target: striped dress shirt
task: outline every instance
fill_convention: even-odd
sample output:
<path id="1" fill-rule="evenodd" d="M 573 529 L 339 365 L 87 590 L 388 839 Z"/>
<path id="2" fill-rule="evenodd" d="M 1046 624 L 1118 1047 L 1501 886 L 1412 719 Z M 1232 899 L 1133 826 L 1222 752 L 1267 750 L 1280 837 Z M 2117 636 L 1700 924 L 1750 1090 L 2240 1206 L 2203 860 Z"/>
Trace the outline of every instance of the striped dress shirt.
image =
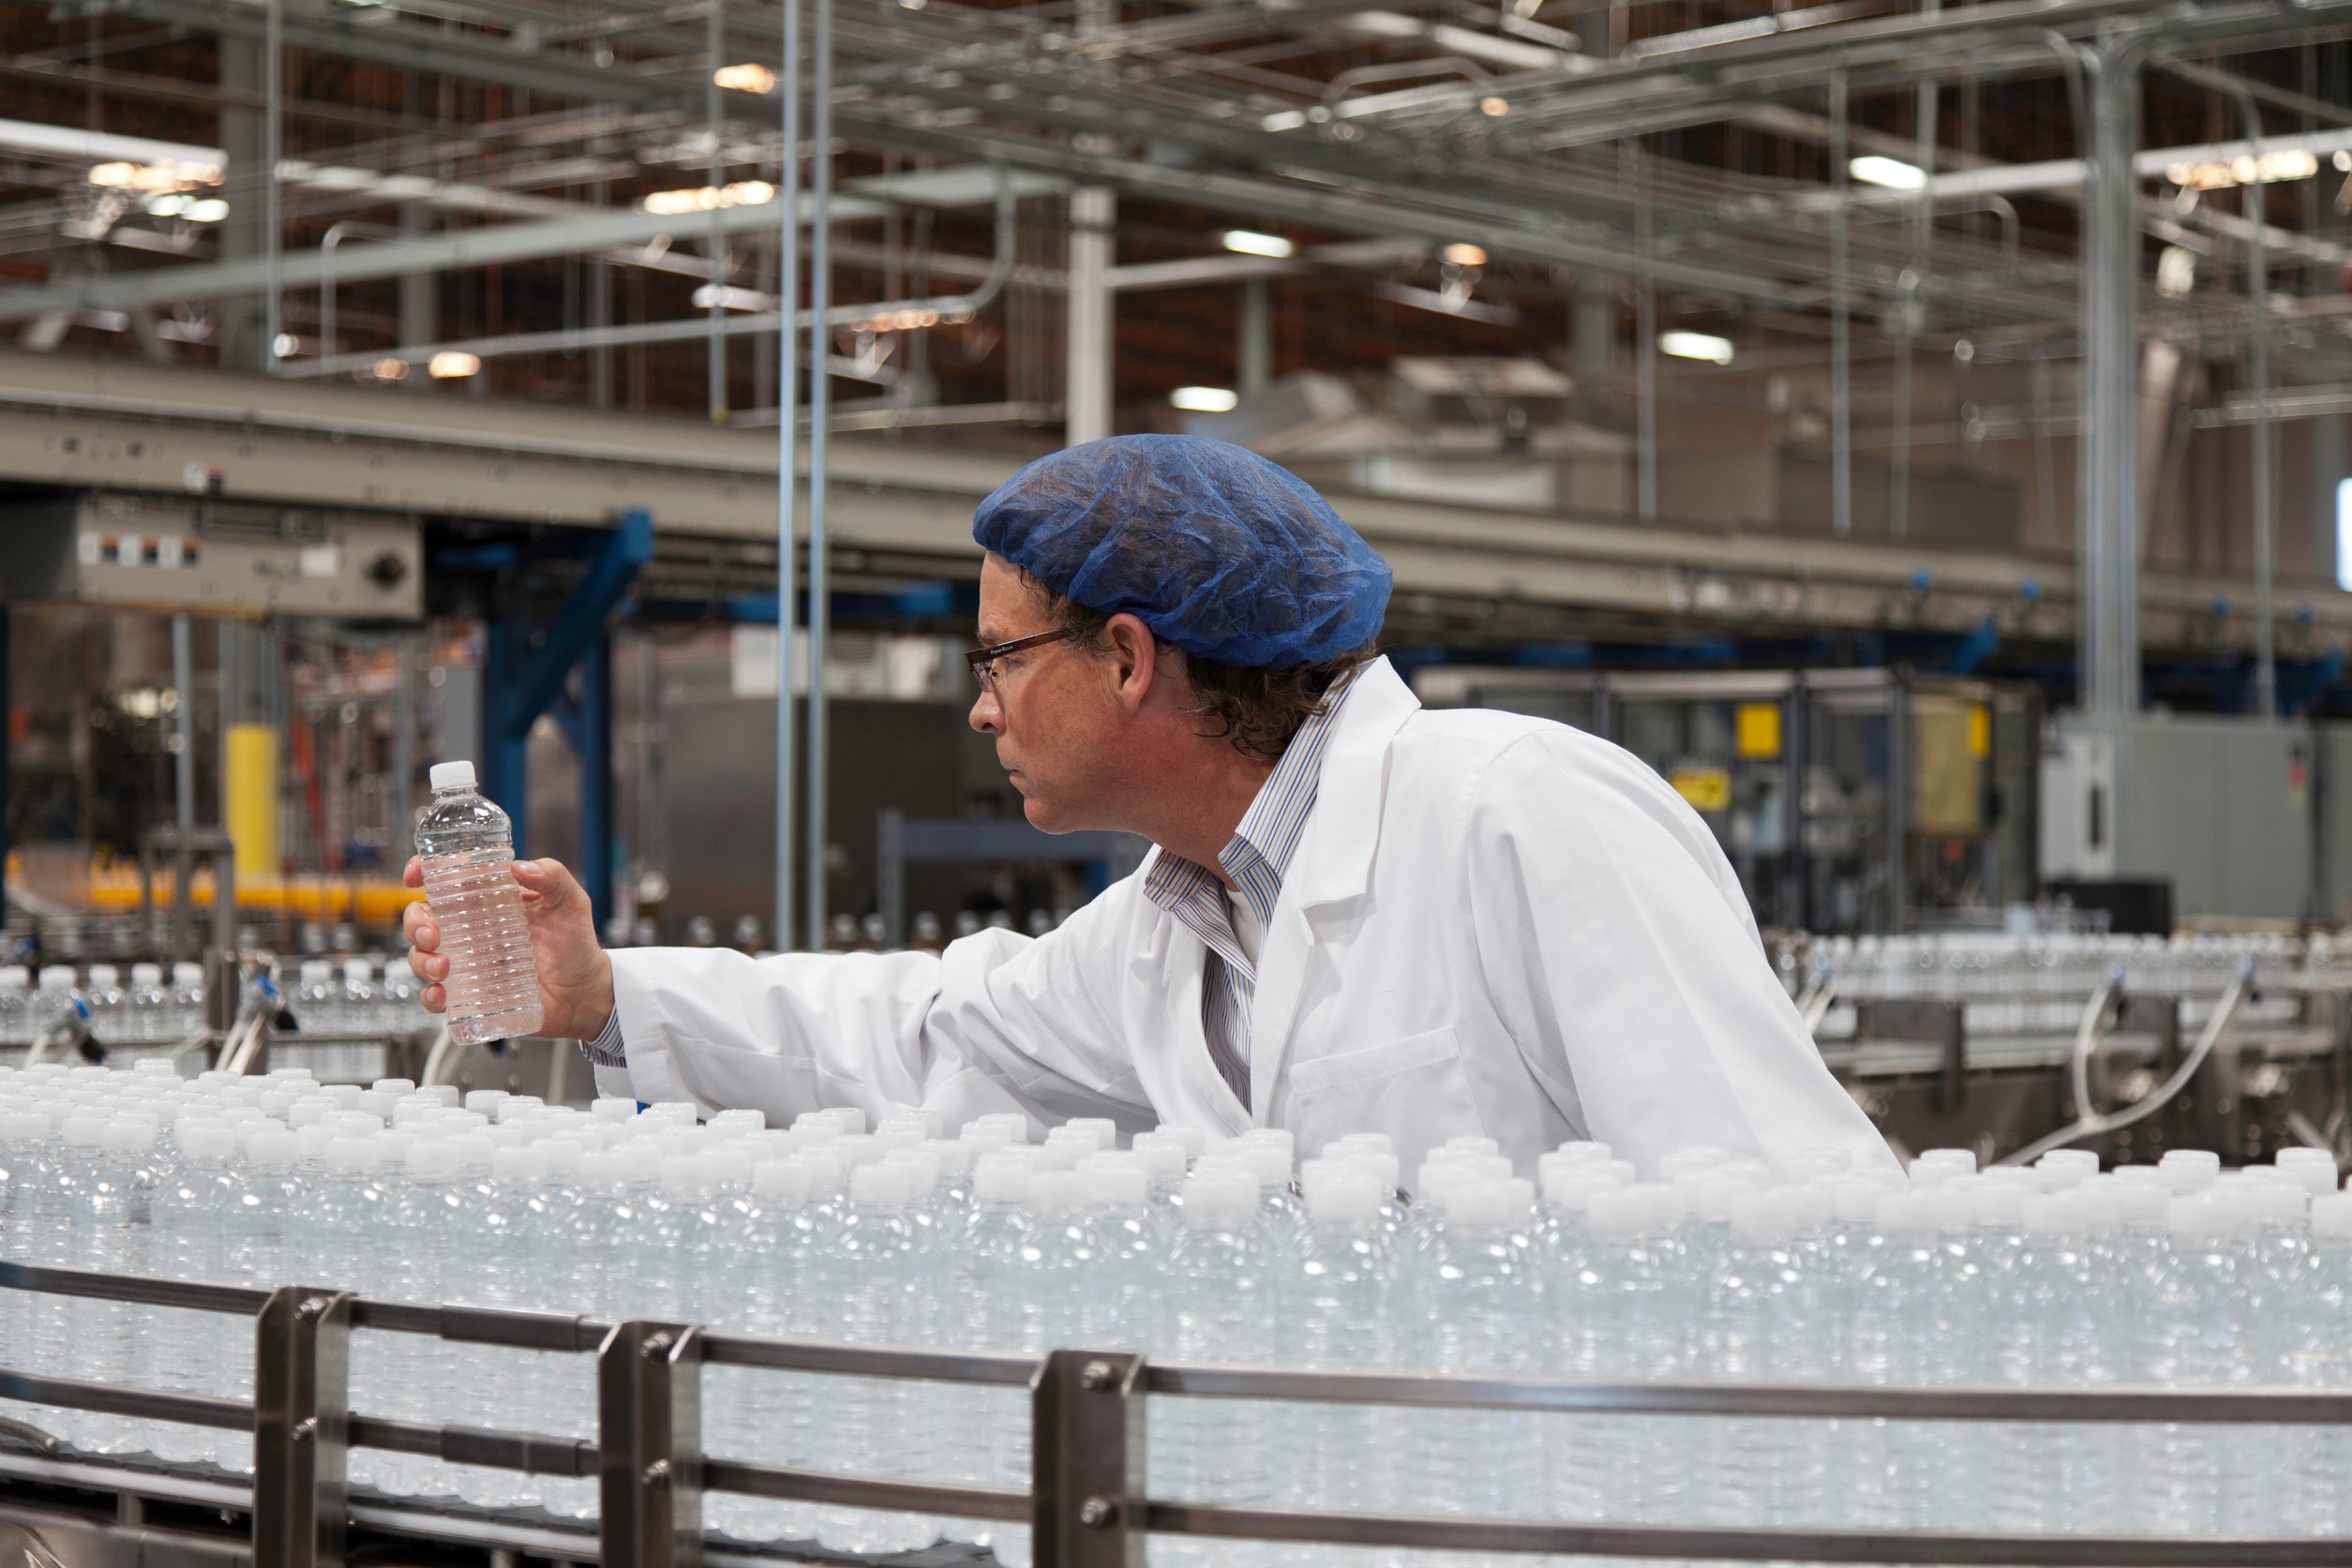
<path id="1" fill-rule="evenodd" d="M 1216 874 L 1193 860 L 1161 850 L 1146 877 L 1143 894 L 1179 921 L 1209 948 L 1203 977 L 1203 1023 L 1209 1052 L 1223 1080 L 1245 1106 L 1251 1104 L 1249 1029 L 1256 966 L 1236 935 L 1227 893 Z M 1317 795 L 1321 764 L 1334 717 L 1349 688 L 1344 682 L 1334 690 L 1323 709 L 1303 722 L 1218 859 L 1262 933 L 1269 926 L 1278 895 Z M 617 1009 L 595 1039 L 582 1043 L 587 1059 L 599 1067 L 626 1067 L 626 1053 Z"/>
<path id="2" fill-rule="evenodd" d="M 1255 981 L 1255 963 L 1237 938 L 1228 893 L 1215 874 L 1196 861 L 1161 850 L 1142 889 L 1146 897 L 1182 923 L 1209 948 L 1203 976 L 1203 1023 L 1209 1052 L 1222 1078 L 1245 1107 L 1251 1103 L 1250 1019 Z M 1268 930 L 1277 898 L 1317 795 L 1321 764 L 1334 718 L 1349 689 L 1345 682 L 1334 690 L 1323 709 L 1303 722 L 1218 859 L 1261 933 Z"/>

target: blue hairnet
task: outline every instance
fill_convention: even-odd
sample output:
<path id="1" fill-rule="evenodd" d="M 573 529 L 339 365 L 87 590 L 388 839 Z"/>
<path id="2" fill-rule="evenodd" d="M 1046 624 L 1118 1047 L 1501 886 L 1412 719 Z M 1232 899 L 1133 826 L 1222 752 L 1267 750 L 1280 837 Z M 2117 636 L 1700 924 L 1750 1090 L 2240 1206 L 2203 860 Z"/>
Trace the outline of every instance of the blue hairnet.
<path id="1" fill-rule="evenodd" d="M 979 505 L 973 524 L 974 540 L 1075 603 L 1107 614 L 1133 613 L 1160 636 L 1191 656 L 1236 667 L 1288 666 L 1329 659 L 1369 644 L 1382 624 L 1393 576 L 1387 564 L 1308 484 L 1270 461 L 1232 443 L 1194 436 L 1152 434 L 1098 440 L 1030 462 Z"/>

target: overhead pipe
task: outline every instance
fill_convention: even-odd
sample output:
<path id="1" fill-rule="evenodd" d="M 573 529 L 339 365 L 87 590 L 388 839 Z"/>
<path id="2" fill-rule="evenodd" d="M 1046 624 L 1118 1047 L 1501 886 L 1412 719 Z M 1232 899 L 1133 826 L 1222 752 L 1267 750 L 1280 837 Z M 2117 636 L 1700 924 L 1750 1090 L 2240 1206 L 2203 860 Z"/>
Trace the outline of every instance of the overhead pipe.
<path id="1" fill-rule="evenodd" d="M 1890 475 L 1888 530 L 1891 540 L 1908 538 L 1912 487 L 1913 352 L 1922 310 L 1919 285 L 1928 261 L 1935 203 L 1927 188 L 1938 165 L 1940 100 L 1938 82 L 1930 76 L 1917 85 L 1914 135 L 1914 164 L 1924 177 L 1911 207 L 1911 258 L 1900 278 L 1896 305 L 1898 324 L 1893 419 L 1895 448 Z M 1940 13 L 1940 0 L 1922 0 L 1920 15 L 1931 17 Z"/>
<path id="2" fill-rule="evenodd" d="M 1832 214 L 1831 253 L 1832 405 L 1832 519 L 1834 535 L 1844 539 L 1852 533 L 1851 333 L 1849 266 L 1848 88 L 1843 70 L 1832 76 L 1829 89 L 1830 157 L 1833 189 L 1838 198 Z"/>
<path id="3" fill-rule="evenodd" d="M 708 336 L 706 379 L 708 413 L 712 424 L 726 424 L 728 412 L 727 363 L 724 326 L 727 263 L 727 236 L 720 206 L 712 205 L 707 239 L 711 267 L 707 312 Z M 706 177 L 709 188 L 714 191 L 725 188 L 723 91 L 716 80 L 724 63 L 724 0 L 709 0 L 706 17 L 707 80 L 705 85 L 706 124 L 711 143 Z"/>
<path id="4" fill-rule="evenodd" d="M 288 364 L 279 373 L 289 378 L 328 377 L 368 369 L 388 358 L 419 365 L 444 351 L 463 351 L 484 358 L 693 340 L 708 333 L 708 323 L 699 318 L 566 329 L 392 347 L 380 351 L 320 356 Z M 1009 172 L 1000 167 L 996 170 L 998 181 L 995 228 L 996 246 L 989 272 L 977 288 L 960 293 L 834 306 L 826 310 L 825 326 L 852 326 L 876 318 L 936 315 L 944 321 L 968 318 L 990 306 L 1008 283 L 1012 268 L 1017 191 Z M 728 313 L 721 326 L 727 336 L 787 331 L 785 311 Z M 788 284 L 797 287 L 797 237 L 788 222 L 785 233 Z M 791 331 L 811 322 L 810 309 L 792 313 Z M 795 193 L 785 198 L 787 210 L 798 205 Z"/>

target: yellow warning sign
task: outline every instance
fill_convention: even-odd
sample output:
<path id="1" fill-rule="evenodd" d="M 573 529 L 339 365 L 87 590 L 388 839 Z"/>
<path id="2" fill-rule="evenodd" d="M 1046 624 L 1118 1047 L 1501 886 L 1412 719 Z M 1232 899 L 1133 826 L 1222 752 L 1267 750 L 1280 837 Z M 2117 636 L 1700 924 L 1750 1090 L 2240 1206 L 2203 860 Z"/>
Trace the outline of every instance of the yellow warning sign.
<path id="1" fill-rule="evenodd" d="M 1680 768 L 1669 773 L 1670 785 L 1698 812 L 1710 813 L 1727 810 L 1730 802 L 1730 775 L 1728 769 L 1716 768 Z"/>
<path id="2" fill-rule="evenodd" d="M 1735 717 L 1735 747 L 1737 755 L 1744 759 L 1772 759 L 1780 756 L 1782 750 L 1782 710 L 1777 703 L 1744 703 L 1737 708 Z"/>
<path id="3" fill-rule="evenodd" d="M 1983 704 L 1970 705 L 1968 713 L 1968 746 L 1971 756 L 1980 759 L 1988 758 L 1991 749 L 1992 731 L 1990 709 Z"/>

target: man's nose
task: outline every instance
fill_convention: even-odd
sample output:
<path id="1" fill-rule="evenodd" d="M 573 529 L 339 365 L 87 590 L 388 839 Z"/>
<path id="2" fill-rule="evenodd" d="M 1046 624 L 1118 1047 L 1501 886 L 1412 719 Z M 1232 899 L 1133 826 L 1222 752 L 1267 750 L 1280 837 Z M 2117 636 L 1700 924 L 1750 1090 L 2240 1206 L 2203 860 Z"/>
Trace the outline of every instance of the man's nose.
<path id="1" fill-rule="evenodd" d="M 982 734 L 997 734 L 1003 731 L 1003 713 L 993 692 L 983 689 L 975 701 L 966 719 L 972 728 Z"/>

